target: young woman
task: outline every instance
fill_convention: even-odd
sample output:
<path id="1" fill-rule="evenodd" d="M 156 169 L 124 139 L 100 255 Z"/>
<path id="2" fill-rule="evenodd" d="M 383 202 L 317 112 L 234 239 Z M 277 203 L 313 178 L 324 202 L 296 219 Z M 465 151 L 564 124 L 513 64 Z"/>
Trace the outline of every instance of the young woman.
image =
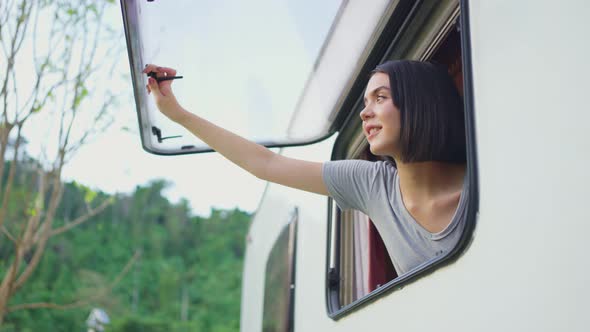
<path id="1" fill-rule="evenodd" d="M 153 93 L 158 108 L 166 116 L 183 126 L 229 160 L 261 179 L 311 192 L 333 197 L 340 207 L 360 210 L 370 217 L 383 239 L 398 276 L 453 248 L 461 235 L 464 225 L 467 200 L 464 123 L 462 101 L 452 80 L 444 68 L 430 63 L 411 61 L 390 61 L 378 66 L 372 73 L 364 95 L 365 108 L 359 113 L 363 123 L 363 130 L 373 155 L 393 157 L 394 162 L 380 161 L 349 160 L 320 163 L 288 158 L 221 128 L 182 108 L 175 98 L 171 88 L 172 80 L 158 82 L 150 76 L 147 87 L 149 93 Z M 158 77 L 176 75 L 175 69 L 147 65 L 144 72 L 156 72 Z"/>

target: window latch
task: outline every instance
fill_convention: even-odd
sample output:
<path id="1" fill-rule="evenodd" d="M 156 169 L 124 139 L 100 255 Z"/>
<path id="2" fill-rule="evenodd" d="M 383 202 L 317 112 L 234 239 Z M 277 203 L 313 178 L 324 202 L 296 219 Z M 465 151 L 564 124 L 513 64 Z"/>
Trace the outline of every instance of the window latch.
<path id="1" fill-rule="evenodd" d="M 157 127 L 156 126 L 152 126 L 152 134 L 155 135 L 159 143 L 162 143 L 162 141 L 167 139 L 174 138 L 178 138 L 183 136 L 181 135 L 177 135 L 173 136 L 163 137 L 162 136 L 161 130 Z"/>

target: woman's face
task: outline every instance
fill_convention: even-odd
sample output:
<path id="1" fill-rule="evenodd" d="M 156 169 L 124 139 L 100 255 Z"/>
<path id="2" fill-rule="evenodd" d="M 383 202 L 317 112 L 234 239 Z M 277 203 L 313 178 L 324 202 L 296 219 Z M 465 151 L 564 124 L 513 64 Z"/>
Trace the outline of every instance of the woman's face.
<path id="1" fill-rule="evenodd" d="M 365 108 L 360 112 L 360 116 L 363 122 L 363 132 L 370 146 L 371 153 L 377 155 L 394 157 L 399 154 L 400 120 L 400 113 L 398 108 L 394 105 L 391 94 L 389 78 L 387 74 L 378 72 L 372 75 L 367 85 L 364 97 Z"/>

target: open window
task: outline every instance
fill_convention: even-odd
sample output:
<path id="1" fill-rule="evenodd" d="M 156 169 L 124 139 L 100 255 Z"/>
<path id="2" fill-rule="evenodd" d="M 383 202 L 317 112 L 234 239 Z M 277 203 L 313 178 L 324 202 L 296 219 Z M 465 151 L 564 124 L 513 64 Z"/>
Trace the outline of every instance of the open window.
<path id="1" fill-rule="evenodd" d="M 465 111 L 467 151 L 467 168 L 470 198 L 465 229 L 457 246 L 450 252 L 432 259 L 401 275 L 395 271 L 384 243 L 377 230 L 368 217 L 359 211 L 341 211 L 331 199 L 328 231 L 327 300 L 328 313 L 332 318 L 337 319 L 386 293 L 398 288 L 405 283 L 416 279 L 443 264 L 451 262 L 465 246 L 473 229 L 477 200 L 477 192 L 472 111 L 469 92 L 469 67 L 462 65 L 470 59 L 464 59 L 464 54 L 468 54 L 466 36 L 467 23 L 460 13 L 467 4 L 450 0 L 437 2 L 418 2 L 400 19 L 393 14 L 388 24 L 395 25 L 396 18 L 402 22 L 396 29 L 389 30 L 385 28 L 378 43 L 383 43 L 384 52 L 375 54 L 376 62 L 367 68 L 367 76 L 375 64 L 391 59 L 409 59 L 431 61 L 446 66 L 465 102 Z M 349 98 L 350 113 L 335 144 L 332 159 L 353 159 L 376 160 L 380 158 L 371 154 L 367 143 L 362 132 L 361 122 L 358 116 L 363 107 L 362 97 L 367 78 L 365 78 L 356 93 Z"/>
<path id="2" fill-rule="evenodd" d="M 338 130 L 342 122 L 337 116 L 344 96 L 346 96 L 363 60 L 366 47 L 372 43 L 372 34 L 387 11 L 390 0 L 374 0 L 369 7 L 363 1 L 323 0 L 251 1 L 227 0 L 216 2 L 181 0 L 121 0 L 121 4 L 142 147 L 153 154 L 170 155 L 212 151 L 208 146 L 182 127 L 171 121 L 161 114 L 146 90 L 147 76 L 142 72 L 146 63 L 175 68 L 182 79 L 174 80 L 173 87 L 176 96 L 182 106 L 216 124 L 249 139 L 269 147 L 292 146 L 316 142 L 329 136 Z"/>

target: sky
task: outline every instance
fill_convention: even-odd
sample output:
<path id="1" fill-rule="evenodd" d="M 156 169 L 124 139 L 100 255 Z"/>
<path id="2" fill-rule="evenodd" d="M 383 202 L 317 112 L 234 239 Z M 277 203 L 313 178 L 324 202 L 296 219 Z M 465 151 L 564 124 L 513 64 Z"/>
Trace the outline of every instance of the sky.
<path id="1" fill-rule="evenodd" d="M 123 51 L 115 60 L 117 77 L 102 77 L 96 79 L 89 85 L 95 89 L 112 88 L 120 95 L 119 104 L 111 111 L 114 121 L 113 125 L 105 132 L 95 137 L 80 149 L 73 158 L 64 166 L 63 177 L 66 181 L 74 180 L 91 188 L 109 193 L 130 193 L 139 185 L 144 185 L 156 179 L 163 179 L 170 183 L 164 194 L 174 203 L 182 198 L 187 199 L 194 214 L 208 216 L 212 208 L 232 209 L 237 208 L 251 212 L 256 210 L 265 188 L 266 183 L 234 165 L 216 153 L 212 153 L 172 156 L 161 156 L 148 153 L 141 148 L 136 111 L 134 102 L 127 53 L 123 47 Z M 308 56 L 301 55 L 303 61 L 313 64 L 314 58 L 323 41 L 319 40 L 312 24 L 305 24 L 305 6 L 312 6 L 313 1 L 284 0 L 284 4 L 292 12 L 300 17 L 296 28 L 299 32 Z M 52 113 L 48 112 L 46 118 L 40 116 L 27 127 L 25 133 L 30 141 L 29 148 L 33 156 L 40 151 L 35 147 L 35 142 L 42 142 L 50 133 L 48 124 Z M 245 93 L 243 103 L 251 105 L 264 95 L 264 83 L 254 81 Z M 109 10 L 107 17 L 108 24 L 122 33 L 123 27 L 119 5 Z M 336 9 L 339 1 L 331 0 L 331 7 Z M 91 119 L 87 119 L 86 126 L 93 126 Z M 19 61 L 26 62 L 26 57 L 21 57 Z M 240 99 L 231 102 L 241 103 Z M 264 104 L 272 103 L 265 99 Z M 121 43 L 126 43 L 123 36 Z"/>

